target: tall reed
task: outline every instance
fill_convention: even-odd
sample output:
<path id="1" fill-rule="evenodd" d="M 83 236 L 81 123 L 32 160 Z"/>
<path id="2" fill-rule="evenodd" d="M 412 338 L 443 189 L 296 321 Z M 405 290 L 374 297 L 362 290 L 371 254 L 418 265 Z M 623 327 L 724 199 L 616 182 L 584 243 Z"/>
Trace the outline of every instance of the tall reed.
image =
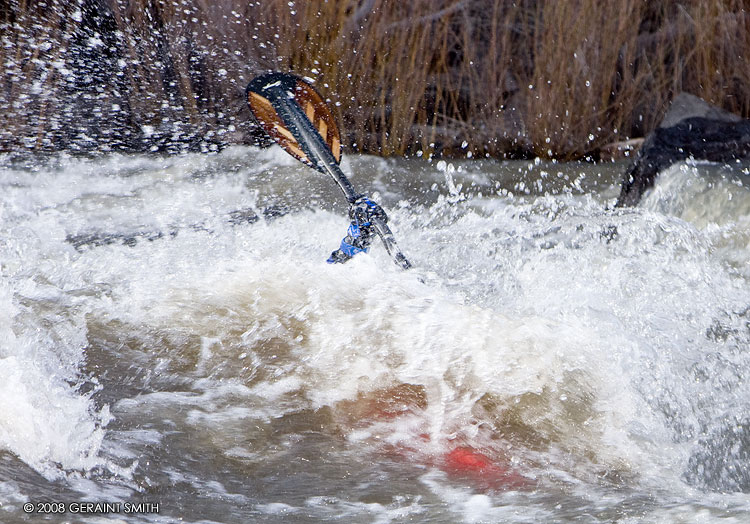
<path id="1" fill-rule="evenodd" d="M 352 149 L 386 155 L 400 155 L 418 152 L 481 156 L 534 155 L 578 159 L 611 141 L 645 134 L 657 124 L 671 97 L 685 90 L 746 117 L 750 116 L 750 3 L 746 0 L 623 1 L 571 0 L 410 0 L 266 0 L 258 1 L 220 0 L 0 0 L 0 150 L 77 148 L 166 149 L 186 147 L 208 149 L 250 140 L 256 131 L 244 102 L 244 86 L 256 74 L 269 69 L 289 70 L 314 79 L 343 125 L 345 145 Z"/>

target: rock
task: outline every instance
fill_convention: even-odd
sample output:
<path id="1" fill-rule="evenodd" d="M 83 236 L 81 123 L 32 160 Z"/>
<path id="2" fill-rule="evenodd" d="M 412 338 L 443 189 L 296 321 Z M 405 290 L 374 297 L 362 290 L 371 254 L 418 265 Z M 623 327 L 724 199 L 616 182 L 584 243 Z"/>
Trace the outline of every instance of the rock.
<path id="1" fill-rule="evenodd" d="M 638 204 L 644 192 L 653 186 L 658 173 L 675 163 L 690 158 L 721 162 L 750 158 L 750 121 L 712 105 L 692 95 L 683 92 L 675 98 L 661 123 L 645 140 L 636 158 L 625 173 L 616 207 L 634 206 Z"/>
<path id="2" fill-rule="evenodd" d="M 661 128 L 667 128 L 676 125 L 681 121 L 687 118 L 697 117 L 728 122 L 740 122 L 743 118 L 711 104 L 696 96 L 684 92 L 677 95 L 673 100 L 667 112 L 658 127 Z"/>

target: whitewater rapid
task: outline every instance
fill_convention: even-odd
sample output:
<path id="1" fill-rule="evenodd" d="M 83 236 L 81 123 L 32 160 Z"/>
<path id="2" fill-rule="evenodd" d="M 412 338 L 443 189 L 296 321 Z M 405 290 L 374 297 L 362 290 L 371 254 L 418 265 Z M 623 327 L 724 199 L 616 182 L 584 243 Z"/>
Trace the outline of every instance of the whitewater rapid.
<path id="1" fill-rule="evenodd" d="M 748 371 L 750 367 L 750 198 L 747 166 L 685 163 L 669 168 L 637 209 L 612 210 L 623 166 L 524 162 L 390 160 L 353 156 L 343 165 L 357 188 L 371 193 L 388 210 L 392 230 L 415 269 L 401 272 L 380 246 L 342 266 L 324 263 L 346 231 L 345 203 L 334 183 L 275 149 L 234 148 L 216 155 L 59 157 L 31 160 L 4 159 L 0 172 L 0 372 L 0 522 L 33 521 L 22 505 L 44 501 L 155 502 L 159 513 L 107 515 L 128 522 L 317 522 L 333 518 L 354 522 L 541 522 L 682 522 L 695 516 L 741 523 L 750 518 Z M 457 461 L 457 451 L 491 464 L 476 469 Z M 102 516 L 76 516 L 84 523 Z"/>

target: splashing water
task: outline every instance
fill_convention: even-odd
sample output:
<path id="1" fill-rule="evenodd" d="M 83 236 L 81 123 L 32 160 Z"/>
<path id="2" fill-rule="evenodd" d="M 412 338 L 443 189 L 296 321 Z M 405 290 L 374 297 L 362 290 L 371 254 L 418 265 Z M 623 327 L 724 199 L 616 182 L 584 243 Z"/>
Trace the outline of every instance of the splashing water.
<path id="1" fill-rule="evenodd" d="M 123 521 L 316 522 L 337 518 L 352 522 L 435 522 L 642 521 L 681 522 L 694 516 L 741 523 L 750 513 L 748 392 L 750 204 L 745 167 L 682 164 L 667 170 L 639 209 L 611 211 L 622 166 L 469 161 L 435 164 L 353 157 L 349 168 L 356 186 L 373 189 L 389 213 L 395 235 L 416 268 L 400 272 L 380 246 L 342 266 L 324 263 L 346 230 L 345 204 L 332 182 L 272 149 L 236 148 L 214 156 L 57 158 L 2 167 L 0 318 L 0 521 L 24 521 L 23 503 L 47 500 L 159 503 L 159 514 L 117 514 Z"/>

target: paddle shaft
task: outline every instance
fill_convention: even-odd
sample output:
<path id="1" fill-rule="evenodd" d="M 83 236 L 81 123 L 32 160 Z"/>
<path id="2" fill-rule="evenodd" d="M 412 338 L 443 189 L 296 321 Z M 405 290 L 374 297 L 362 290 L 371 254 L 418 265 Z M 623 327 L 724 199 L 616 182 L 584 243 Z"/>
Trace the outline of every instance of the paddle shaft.
<path id="1" fill-rule="evenodd" d="M 356 192 L 352 184 L 339 167 L 331 151 L 317 130 L 303 112 L 299 105 L 284 95 L 275 97 L 272 102 L 279 116 L 290 129 L 291 133 L 298 136 L 298 143 L 314 164 L 314 168 L 323 173 L 329 174 L 339 186 L 350 204 L 356 201 L 361 195 Z"/>

